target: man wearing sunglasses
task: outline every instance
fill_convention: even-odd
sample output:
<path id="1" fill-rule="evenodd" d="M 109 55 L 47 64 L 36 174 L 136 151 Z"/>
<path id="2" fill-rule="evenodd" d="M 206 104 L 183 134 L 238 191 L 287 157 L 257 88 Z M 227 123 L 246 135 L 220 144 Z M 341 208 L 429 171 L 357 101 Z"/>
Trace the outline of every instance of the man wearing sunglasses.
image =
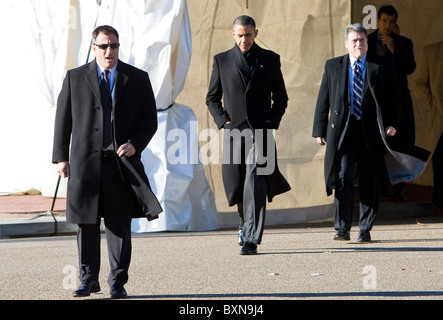
<path id="1" fill-rule="evenodd" d="M 100 265 L 100 222 L 103 217 L 104 221 L 110 266 L 108 281 L 112 298 L 123 298 L 127 296 L 124 285 L 128 280 L 128 272 L 131 256 L 131 218 L 146 217 L 150 220 L 155 219 L 162 210 L 155 196 L 151 190 L 140 157 L 141 153 L 150 141 L 157 129 L 156 104 L 148 74 L 119 60 L 119 34 L 112 26 L 101 26 L 94 29 L 92 49 L 96 55 L 94 61 L 67 72 L 57 103 L 53 153 L 53 163 L 57 163 L 57 170 L 61 176 L 68 179 L 66 218 L 68 222 L 78 224 L 78 232 L 77 236 L 81 285 L 74 293 L 74 297 L 84 297 L 101 290 L 98 282 Z"/>

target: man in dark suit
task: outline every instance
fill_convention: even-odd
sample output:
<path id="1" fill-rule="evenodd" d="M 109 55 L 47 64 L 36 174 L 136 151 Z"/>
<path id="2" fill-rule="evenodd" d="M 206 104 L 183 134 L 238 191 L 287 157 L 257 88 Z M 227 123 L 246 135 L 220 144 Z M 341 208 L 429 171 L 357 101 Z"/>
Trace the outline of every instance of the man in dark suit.
<path id="1" fill-rule="evenodd" d="M 408 81 L 407 77 L 414 72 L 416 65 L 413 49 L 413 44 L 411 40 L 407 38 L 395 33 L 398 17 L 398 12 L 393 6 L 387 5 L 380 8 L 378 12 L 378 29 L 368 36 L 368 51 L 374 53 L 391 58 L 393 61 L 397 72 L 400 88 L 402 95 L 402 108 L 400 114 L 399 124 L 396 136 L 398 139 L 410 144 L 415 144 L 415 125 L 413 105 L 408 85 Z M 392 197 L 394 201 L 399 202 L 407 201 L 402 193 L 405 183 L 394 184 L 392 190 Z M 382 184 L 386 184 L 386 181 L 382 182 Z"/>
<path id="2" fill-rule="evenodd" d="M 131 219 L 137 217 L 146 217 L 154 220 L 162 210 L 151 190 L 140 159 L 140 154 L 147 145 L 156 131 L 157 125 L 156 105 L 148 74 L 119 60 L 119 34 L 112 26 L 101 26 L 94 29 L 92 49 L 95 53 L 96 59 L 90 63 L 68 71 L 58 98 L 55 125 L 53 153 L 53 162 L 57 164 L 57 170 L 62 177 L 68 178 L 67 203 L 66 213 L 68 222 L 78 224 L 78 242 L 80 277 L 81 285 L 74 293 L 75 297 L 89 296 L 91 292 L 101 291 L 98 280 L 100 265 L 100 222 L 102 216 L 104 220 L 110 265 L 110 273 L 108 279 L 112 298 L 122 298 L 127 296 L 124 286 L 128 279 L 128 271 L 131 255 Z"/>
<path id="3" fill-rule="evenodd" d="M 274 52 L 260 48 L 254 41 L 258 33 L 254 20 L 247 16 L 240 16 L 234 21 L 232 34 L 236 43 L 234 48 L 215 56 L 206 102 L 218 128 L 224 128 L 222 177 L 229 206 L 237 205 L 240 218 L 239 243 L 242 247 L 241 255 L 256 254 L 257 245 L 261 243 L 265 218 L 266 198 L 271 201 L 274 196 L 288 191 L 290 187 L 279 171 L 276 162 L 275 146 L 272 139 L 272 130 L 277 129 L 287 106 L 288 97 L 280 67 L 280 57 Z"/>
<path id="4" fill-rule="evenodd" d="M 381 134 L 394 137 L 398 123 L 398 116 L 401 105 L 401 98 L 394 67 L 390 60 L 368 53 L 367 31 L 361 24 L 347 26 L 345 33 L 345 45 L 349 54 L 327 61 L 320 89 L 314 117 L 313 135 L 321 146 L 327 144 L 325 159 L 325 178 L 327 194 L 332 194 L 333 184 L 335 188 L 335 200 L 336 210 L 334 227 L 338 231 L 334 238 L 336 240 L 349 240 L 354 202 L 354 170 L 358 167 L 360 194 L 359 223 L 360 231 L 358 241 L 371 241 L 370 233 L 377 213 L 379 190 L 378 179 L 379 173 L 377 165 L 383 156 L 383 143 Z"/>

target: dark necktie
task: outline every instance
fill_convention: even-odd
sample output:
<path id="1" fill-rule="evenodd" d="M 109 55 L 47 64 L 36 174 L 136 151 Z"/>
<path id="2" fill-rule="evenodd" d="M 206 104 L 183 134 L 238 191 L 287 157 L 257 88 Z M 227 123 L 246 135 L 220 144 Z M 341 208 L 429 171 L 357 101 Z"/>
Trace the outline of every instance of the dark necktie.
<path id="1" fill-rule="evenodd" d="M 357 60 L 354 68 L 353 75 L 354 75 L 353 88 L 354 99 L 353 100 L 353 108 L 352 112 L 355 116 L 356 118 L 360 120 L 362 116 L 362 107 L 361 109 L 362 102 L 363 88 L 362 71 L 360 65 L 360 60 Z"/>
<path id="2" fill-rule="evenodd" d="M 110 86 L 108 78 L 109 70 L 104 70 L 101 76 L 100 86 L 101 100 L 102 105 L 103 109 L 103 148 L 106 149 L 112 144 L 111 115 L 112 109 L 112 98 Z"/>

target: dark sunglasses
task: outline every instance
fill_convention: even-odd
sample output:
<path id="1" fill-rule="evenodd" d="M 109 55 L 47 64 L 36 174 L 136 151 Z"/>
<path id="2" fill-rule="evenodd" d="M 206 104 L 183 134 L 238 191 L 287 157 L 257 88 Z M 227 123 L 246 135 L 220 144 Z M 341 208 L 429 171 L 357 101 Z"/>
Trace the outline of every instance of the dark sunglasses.
<path id="1" fill-rule="evenodd" d="M 95 43 L 93 44 L 103 50 L 107 50 L 108 47 L 111 47 L 111 49 L 115 49 L 119 48 L 120 44 L 121 43 L 105 44 L 95 44 Z"/>

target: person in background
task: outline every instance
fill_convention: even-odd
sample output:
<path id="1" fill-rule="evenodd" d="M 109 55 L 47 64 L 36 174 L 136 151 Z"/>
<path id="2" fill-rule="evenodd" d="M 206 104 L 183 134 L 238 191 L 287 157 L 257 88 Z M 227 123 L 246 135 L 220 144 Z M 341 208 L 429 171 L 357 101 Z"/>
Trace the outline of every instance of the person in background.
<path id="1" fill-rule="evenodd" d="M 368 40 L 369 52 L 391 58 L 394 62 L 398 77 L 400 88 L 402 95 L 402 106 L 400 114 L 400 120 L 396 136 L 400 140 L 409 144 L 415 144 L 415 123 L 413 105 L 408 83 L 408 75 L 412 74 L 416 67 L 412 41 L 404 36 L 399 35 L 399 28 L 397 24 L 398 18 L 398 12 L 393 6 L 387 5 L 380 8 L 377 15 L 378 19 L 378 29 L 369 35 Z M 392 200 L 396 202 L 407 202 L 403 194 L 405 183 L 399 183 L 392 186 Z M 383 187 L 387 193 L 386 186 L 390 183 L 385 174 L 385 178 L 381 181 Z"/>

